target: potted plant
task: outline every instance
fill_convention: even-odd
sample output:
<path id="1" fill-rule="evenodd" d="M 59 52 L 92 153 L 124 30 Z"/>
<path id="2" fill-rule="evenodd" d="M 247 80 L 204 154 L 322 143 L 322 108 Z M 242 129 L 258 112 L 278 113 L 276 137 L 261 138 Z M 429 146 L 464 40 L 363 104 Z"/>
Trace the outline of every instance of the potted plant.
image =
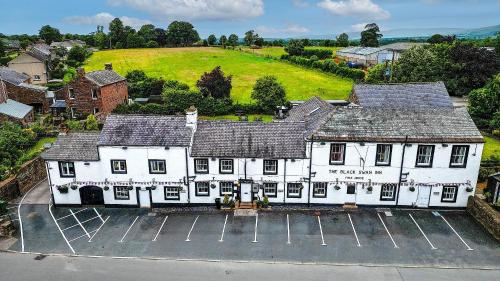
<path id="1" fill-rule="evenodd" d="M 269 200 L 268 196 L 264 196 L 262 203 L 263 208 L 268 208 L 269 206 Z"/>
<path id="2" fill-rule="evenodd" d="M 368 186 L 367 189 L 368 192 L 372 192 L 373 191 L 373 187 L 372 186 Z"/>

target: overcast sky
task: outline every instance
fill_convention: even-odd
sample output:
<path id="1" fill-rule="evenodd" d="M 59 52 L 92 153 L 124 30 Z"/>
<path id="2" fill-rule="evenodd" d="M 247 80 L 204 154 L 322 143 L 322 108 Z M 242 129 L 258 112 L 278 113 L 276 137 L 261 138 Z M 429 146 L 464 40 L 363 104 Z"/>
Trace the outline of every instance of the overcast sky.
<path id="1" fill-rule="evenodd" d="M 8 34 L 37 33 L 41 26 L 47 24 L 59 28 L 61 32 L 86 34 L 95 30 L 97 25 L 103 25 L 107 28 L 109 21 L 115 17 L 121 18 L 125 24 L 138 28 L 145 23 L 152 23 L 165 29 L 172 20 L 186 20 L 192 22 L 203 38 L 214 32 L 216 35 L 235 33 L 241 36 L 246 30 L 253 29 L 265 37 L 285 37 L 334 34 L 357 31 L 368 22 L 377 22 L 382 30 L 409 28 L 473 28 L 500 24 L 500 0 L 42 0 L 0 0 L 1 13 L 0 20 L 0 33 Z"/>

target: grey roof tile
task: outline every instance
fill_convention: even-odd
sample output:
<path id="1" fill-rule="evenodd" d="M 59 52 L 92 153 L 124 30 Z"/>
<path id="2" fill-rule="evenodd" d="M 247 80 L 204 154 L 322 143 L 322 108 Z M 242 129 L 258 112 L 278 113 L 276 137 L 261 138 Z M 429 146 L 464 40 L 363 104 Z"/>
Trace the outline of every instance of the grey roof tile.
<path id="1" fill-rule="evenodd" d="M 192 129 L 186 126 L 186 121 L 185 117 L 171 116 L 145 115 L 112 115 L 108 116 L 104 125 L 98 144 L 101 146 L 189 146 L 191 138 Z"/>
<path id="2" fill-rule="evenodd" d="M 100 70 L 91 72 L 85 74 L 85 77 L 100 86 L 103 86 L 115 83 L 126 80 L 127 79 L 123 77 L 114 71 L 110 70 Z"/>
<path id="3" fill-rule="evenodd" d="M 11 99 L 7 99 L 6 102 L 0 103 L 0 114 L 2 114 L 19 119 L 23 118 L 33 110 L 33 107 L 28 105 L 23 104 Z"/>
<path id="4" fill-rule="evenodd" d="M 191 156 L 196 157 L 220 157 L 243 158 L 277 158 L 281 159 L 286 158 L 305 158 L 306 153 L 304 134 L 305 128 L 303 122 L 274 122 L 270 123 L 252 122 L 218 121 L 199 121 L 194 137 Z"/>
<path id="5" fill-rule="evenodd" d="M 67 161 L 98 161 L 99 159 L 97 144 L 99 132 L 76 132 L 74 133 L 69 133 L 66 135 L 59 135 L 52 147 L 42 153 L 42 158 L 46 160 Z"/>
<path id="6" fill-rule="evenodd" d="M 0 78 L 4 81 L 14 85 L 18 85 L 26 81 L 30 78 L 27 74 L 20 73 L 6 67 L 0 67 Z"/>

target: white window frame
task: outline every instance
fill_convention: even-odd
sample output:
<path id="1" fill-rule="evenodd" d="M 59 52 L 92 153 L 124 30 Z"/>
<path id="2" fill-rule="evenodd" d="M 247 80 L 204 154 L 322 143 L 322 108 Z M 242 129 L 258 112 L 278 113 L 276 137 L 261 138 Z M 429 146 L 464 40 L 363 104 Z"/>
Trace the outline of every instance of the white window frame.
<path id="1" fill-rule="evenodd" d="M 70 110 L 71 118 L 75 118 L 75 111 L 73 107 L 70 107 Z"/>
<path id="2" fill-rule="evenodd" d="M 302 184 L 300 183 L 287 183 L 287 197 L 290 198 L 301 198 L 301 190 Z M 293 191 L 295 192 L 290 192 Z"/>
<path id="3" fill-rule="evenodd" d="M 329 160 L 331 165 L 342 165 L 345 163 L 346 143 L 331 143 L 330 150 Z M 331 157 L 335 154 L 336 156 L 340 156 L 341 159 L 339 160 L 340 159 L 333 160 L 333 157 Z"/>
<path id="4" fill-rule="evenodd" d="M 453 145 L 451 154 L 450 159 L 450 167 L 455 168 L 465 168 L 467 164 L 468 153 L 469 151 L 469 146 L 465 145 Z M 457 160 L 462 160 L 458 163 Z"/>
<path id="5" fill-rule="evenodd" d="M 130 191 L 128 186 L 114 186 L 114 194 L 115 200 L 130 200 Z"/>
<path id="6" fill-rule="evenodd" d="M 328 182 L 313 182 L 313 197 L 318 198 L 326 198 L 327 196 L 327 194 Z"/>
<path id="7" fill-rule="evenodd" d="M 221 196 L 228 195 L 232 196 L 234 193 L 234 183 L 232 182 L 227 181 L 223 181 L 219 183 L 220 193 Z"/>
<path id="8" fill-rule="evenodd" d="M 164 188 L 164 192 L 165 200 L 180 200 L 180 191 L 178 186 L 165 186 Z"/>
<path id="9" fill-rule="evenodd" d="M 263 161 L 263 170 L 264 174 L 272 175 L 276 175 L 278 172 L 278 160 L 277 160 L 268 159 Z"/>
<path id="10" fill-rule="evenodd" d="M 126 160 L 111 160 L 111 166 L 113 175 L 114 174 L 125 174 L 127 173 L 127 169 Z M 115 163 L 118 163 L 117 167 L 116 165 L 115 167 Z"/>
<path id="11" fill-rule="evenodd" d="M 377 144 L 376 157 L 376 165 L 379 166 L 390 166 L 391 160 L 392 149 L 392 145 L 390 144 Z"/>
<path id="12" fill-rule="evenodd" d="M 277 197 L 277 183 L 273 182 L 267 182 L 263 183 L 263 192 L 265 196 L 270 197 Z"/>
<path id="13" fill-rule="evenodd" d="M 435 149 L 434 145 L 419 145 L 417 148 L 416 163 L 415 167 L 432 167 L 434 155 L 434 151 Z"/>
<path id="14" fill-rule="evenodd" d="M 196 196 L 210 196 L 210 182 L 206 181 L 202 181 L 204 182 L 195 182 L 195 192 Z M 203 189 L 203 191 L 200 191 L 200 189 Z"/>
<path id="15" fill-rule="evenodd" d="M 232 159 L 220 159 L 219 162 L 219 172 L 222 174 L 233 174 L 234 172 L 234 160 Z M 229 168 L 230 166 L 230 170 Z"/>
<path id="16" fill-rule="evenodd" d="M 59 161 L 60 176 L 63 177 L 75 177 L 76 174 L 75 169 L 74 162 L 70 162 L 64 161 L 66 162 L 61 161 L 60 163 Z M 71 173 L 71 169 L 73 170 Z"/>
<path id="17" fill-rule="evenodd" d="M 149 159 L 148 161 L 149 169 L 149 173 L 152 174 L 166 174 L 166 161 L 161 159 Z M 161 166 L 163 166 L 163 169 L 161 169 Z"/>
<path id="18" fill-rule="evenodd" d="M 208 158 L 196 158 L 198 159 L 194 159 L 195 171 L 195 173 L 208 173 L 209 171 L 209 162 Z M 201 169 L 199 168 L 203 166 L 206 166 L 206 169 Z M 204 163 L 199 163 L 199 162 L 203 162 Z"/>

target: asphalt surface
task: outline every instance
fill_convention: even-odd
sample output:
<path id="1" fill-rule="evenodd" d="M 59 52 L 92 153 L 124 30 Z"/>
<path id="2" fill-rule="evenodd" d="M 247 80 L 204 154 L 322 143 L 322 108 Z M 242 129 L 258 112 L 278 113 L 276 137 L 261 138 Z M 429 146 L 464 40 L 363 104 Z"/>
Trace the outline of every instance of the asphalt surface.
<path id="1" fill-rule="evenodd" d="M 291 264 L 212 262 L 132 259 L 94 258 L 54 256 L 40 256 L 29 254 L 22 254 L 0 253 L 0 272 L 2 272 L 2 280 L 15 281 L 19 280 L 28 281 L 32 280 L 41 281 L 48 280 L 55 281 L 106 280 L 110 281 L 139 280 L 145 281 L 152 280 L 172 280 L 179 281 L 204 280 L 209 281 L 232 280 L 250 281 L 257 280 L 285 280 L 289 281 L 328 280 L 346 280 L 353 281 L 360 280 L 409 281 L 426 280 L 439 281 L 443 280 L 466 281 L 472 280 L 483 281 L 497 280 L 500 272 L 497 270 L 417 268 L 346 266 Z"/>

